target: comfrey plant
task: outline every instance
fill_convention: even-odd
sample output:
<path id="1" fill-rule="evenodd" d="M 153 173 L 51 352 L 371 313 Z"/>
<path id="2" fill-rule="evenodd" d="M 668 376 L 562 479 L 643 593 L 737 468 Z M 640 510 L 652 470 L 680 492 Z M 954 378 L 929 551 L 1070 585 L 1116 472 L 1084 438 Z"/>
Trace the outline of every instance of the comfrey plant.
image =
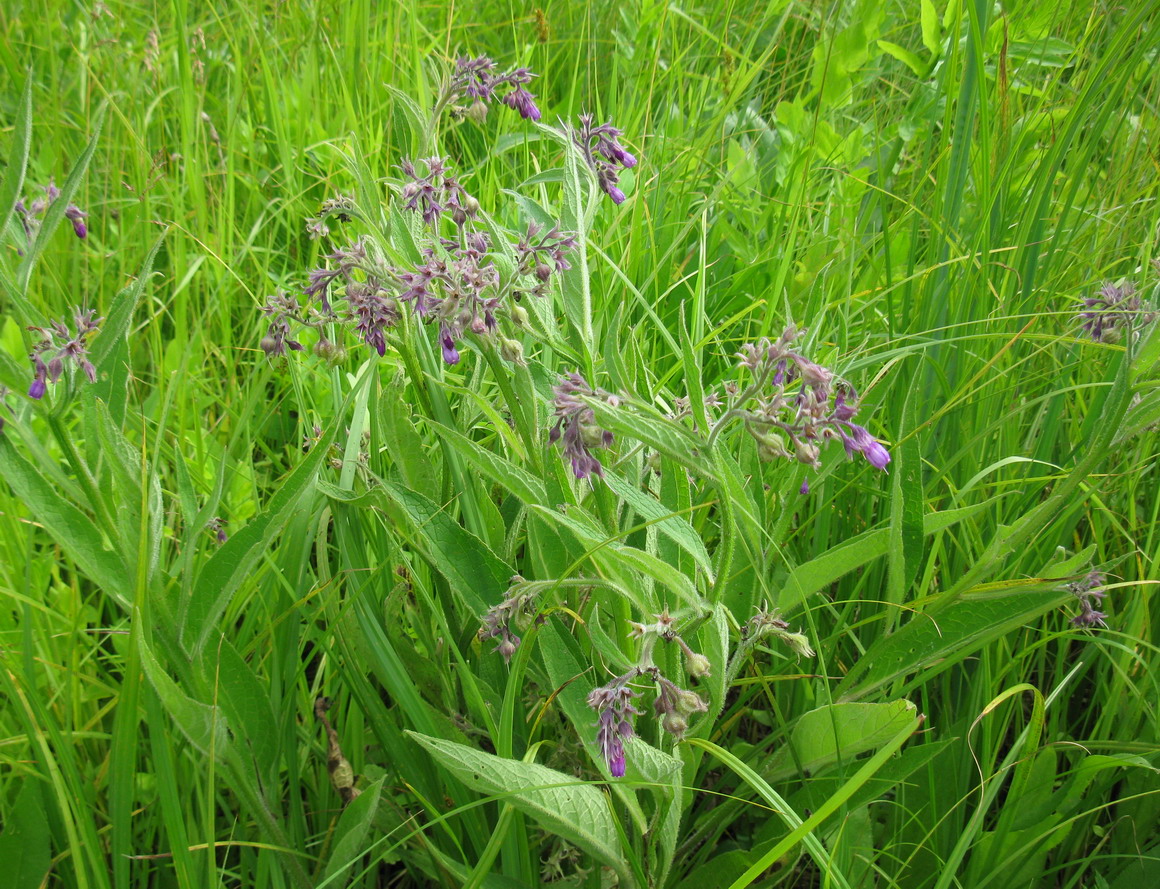
<path id="1" fill-rule="evenodd" d="M 1101 603 L 1106 594 L 1104 588 L 1107 579 L 1101 572 L 1092 570 L 1080 580 L 1066 585 L 1066 589 L 1076 597 L 1080 606 L 1080 613 L 1071 618 L 1070 622 L 1073 627 L 1082 628 L 1091 628 L 1104 625 L 1107 614 L 1096 608 L 1096 603 Z"/>
<path id="2" fill-rule="evenodd" d="M 51 179 L 49 184 L 41 189 L 44 194 L 28 201 L 18 200 L 14 206 L 15 214 L 22 227 L 28 245 L 32 244 L 39 230 L 41 221 L 48 209 L 60 197 L 60 191 Z M 88 229 L 85 220 L 89 215 L 71 202 L 64 211 L 65 218 L 69 220 L 77 237 L 83 239 L 87 237 Z"/>
<path id="3" fill-rule="evenodd" d="M 30 356 L 34 369 L 34 377 L 28 391 L 29 398 L 40 399 L 46 394 L 48 383 L 56 384 L 68 369 L 79 371 L 88 382 L 96 382 L 96 370 L 89 358 L 87 343 L 88 338 L 97 331 L 102 320 L 93 310 L 77 310 L 74 314 L 74 330 L 62 321 L 52 321 L 47 328 L 30 327 L 29 330 L 40 335 Z"/>
<path id="4" fill-rule="evenodd" d="M 307 235 L 328 245 L 299 286 L 268 298 L 261 347 L 270 360 L 312 355 L 335 368 L 361 350 L 366 361 L 357 373 L 318 376 L 361 389 L 343 447 L 340 420 L 323 418 L 305 440 L 316 466 L 333 466 L 340 483 L 322 486 L 334 495 L 335 535 L 379 517 L 399 527 L 375 558 L 395 560 L 422 593 L 437 611 L 470 608 L 472 616 L 444 612 L 438 625 L 439 646 L 456 645 L 457 626 L 479 619 L 478 641 L 456 651 L 464 669 L 462 690 L 438 705 L 466 737 L 490 729 L 494 755 L 432 734 L 433 721 L 412 721 L 413 737 L 449 772 L 468 760 L 481 764 L 464 783 L 488 791 L 483 775 L 510 774 L 517 807 L 528 785 L 571 788 L 574 776 L 604 775 L 638 815 L 670 821 L 656 856 L 656 886 L 675 855 L 676 831 L 694 775 L 674 746 L 708 743 L 734 681 L 769 641 L 800 659 L 815 654 L 806 633 L 792 631 L 773 589 L 738 590 L 736 577 L 772 577 L 774 556 L 760 513 L 733 453 L 742 448 L 753 471 L 752 437 L 762 460 L 789 458 L 817 471 L 827 443 L 837 442 L 881 471 L 892 461 L 888 450 L 856 418 L 860 401 L 854 386 L 808 356 L 798 327 L 741 347 L 738 359 L 746 380 L 660 409 L 655 399 L 605 388 L 593 337 L 587 245 L 603 198 L 624 204 L 621 175 L 640 166 L 619 128 L 582 113 L 577 125 L 547 126 L 528 86 L 534 75 L 521 67 L 504 72 L 487 58 L 460 58 L 443 82 L 417 156 L 398 159 L 387 208 L 379 207 L 367 176 L 356 195 L 331 198 L 306 223 Z M 438 118 L 447 111 L 465 126 L 483 123 L 487 106 L 498 99 L 564 152 L 560 206 L 553 211 L 543 194 L 504 206 L 483 206 L 450 149 L 440 150 Z M 504 736 L 495 714 L 507 725 L 541 724 L 511 715 L 530 702 L 570 729 L 551 755 L 563 772 L 520 759 L 531 735 Z M 406 407 L 391 404 L 375 373 L 381 358 L 409 394 Z M 662 787 L 649 817 L 634 800 L 636 778 L 655 783 Z M 573 833 L 564 819 L 547 828 L 590 852 L 590 832 Z M 402 645 L 429 649 L 423 615 Z M 344 498 L 356 489 L 377 507 L 369 519 Z M 570 789 L 552 800 L 566 810 L 581 794 Z M 438 450 L 415 447 L 424 435 L 437 441 Z M 655 459 L 677 471 L 648 472 Z M 615 861 L 624 886 L 636 880 Z M 477 660 L 480 642 L 496 656 Z M 489 697 L 507 684 L 503 701 Z"/>
<path id="5" fill-rule="evenodd" d="M 1116 343 L 1122 340 L 1126 334 L 1131 334 L 1155 320 L 1156 312 L 1148 310 L 1145 306 L 1135 284 L 1129 280 L 1120 283 L 1104 282 L 1096 294 L 1084 298 L 1083 307 L 1079 313 L 1080 326 L 1086 336 L 1098 343 Z"/>
<path id="6" fill-rule="evenodd" d="M 756 344 L 744 344 L 739 354 L 740 366 L 750 371 L 753 381 L 739 392 L 710 434 L 711 440 L 730 418 L 742 418 L 748 432 L 758 442 L 760 456 L 765 460 L 792 459 L 810 468 L 819 469 L 821 449 L 829 442 L 841 441 L 849 457 L 859 453 L 875 468 L 884 470 L 890 462 L 890 453 L 864 427 L 853 422 L 858 410 L 858 395 L 852 387 L 836 380 L 833 372 L 799 353 L 794 345 L 802 332 L 791 324 L 775 342 L 764 338 Z"/>

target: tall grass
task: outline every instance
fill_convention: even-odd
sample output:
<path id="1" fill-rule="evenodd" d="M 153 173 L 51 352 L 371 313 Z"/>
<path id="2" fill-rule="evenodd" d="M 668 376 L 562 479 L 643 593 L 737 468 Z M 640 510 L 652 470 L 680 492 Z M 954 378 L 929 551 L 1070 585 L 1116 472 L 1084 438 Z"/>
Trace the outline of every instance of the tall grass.
<path id="1" fill-rule="evenodd" d="M 1159 22 L 1150 4 L 796 3 L 485 4 L 468 10 L 400 3 L 100 3 L 6 4 L 0 11 L 0 387 L 0 766 L 0 864 L 12 887 L 601 886 L 1146 886 L 1160 873 L 1155 585 L 1160 548 L 1156 453 L 1158 335 L 1145 324 L 1115 343 L 1085 338 L 1076 315 L 1102 282 L 1133 282 L 1155 309 Z M 345 361 L 263 354 L 265 296 L 300 289 L 333 245 L 308 239 L 303 223 L 328 197 L 351 194 L 366 218 L 346 227 L 403 256 L 398 164 L 426 144 L 449 158 L 500 231 L 519 231 L 539 212 L 586 236 L 526 331 L 514 329 L 529 366 L 509 365 L 469 339 L 459 365 L 442 367 L 432 330 L 410 320 L 381 360 L 351 338 Z M 702 396 L 738 379 L 737 351 L 796 323 L 808 354 L 859 390 L 862 421 L 893 455 L 886 474 L 827 449 L 820 471 L 787 459 L 764 463 L 739 423 L 708 444 Z M 687 678 L 675 646 L 658 644 L 654 665 L 707 699 L 678 741 L 651 714 L 648 678 L 625 778 L 612 777 L 599 752 L 588 693 L 639 662 L 639 631 L 664 605 L 711 673 Z M 435 145 L 423 122 L 455 57 L 482 54 L 535 71 L 543 127 L 496 104 L 484 122 L 441 120 Z M 550 439 L 553 382 L 576 369 L 621 402 L 590 401 L 596 421 L 617 434 L 601 479 L 576 481 Z M 83 305 L 106 319 L 91 345 L 98 383 L 69 377 L 30 400 L 32 330 Z M 605 200 L 551 128 L 585 110 L 615 123 L 642 162 L 623 177 L 624 205 Z M 483 614 L 515 589 L 537 593 L 510 664 L 478 636 Z M 65 192 L 30 245 L 12 208 L 53 177 Z M 1073 585 L 1094 570 L 1105 574 L 1105 626 L 1076 627 Z M 87 239 L 77 241 L 61 214 L 68 200 L 89 211 Z M 789 624 L 755 639 L 755 613 Z M 798 630 L 816 657 L 778 643 Z M 666 419 L 685 396 L 693 417 Z"/>

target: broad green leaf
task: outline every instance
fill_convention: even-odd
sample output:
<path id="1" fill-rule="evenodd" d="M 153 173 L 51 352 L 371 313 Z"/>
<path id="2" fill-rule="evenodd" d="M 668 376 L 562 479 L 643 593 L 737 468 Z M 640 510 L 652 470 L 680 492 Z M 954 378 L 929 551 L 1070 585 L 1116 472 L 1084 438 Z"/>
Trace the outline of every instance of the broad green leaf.
<path id="1" fill-rule="evenodd" d="M 900 700 L 887 703 L 840 703 L 824 706 L 804 714 L 794 725 L 787 743 L 779 747 L 763 766 L 761 772 L 770 782 L 775 783 L 797 775 L 809 776 L 841 759 L 848 763 L 858 755 L 877 748 L 886 743 L 904 726 L 914 722 L 916 706 L 908 701 Z"/>
<path id="2" fill-rule="evenodd" d="M 631 507 L 644 521 L 654 523 L 658 530 L 687 552 L 706 573 L 709 582 L 713 583 L 713 571 L 711 559 L 699 535 L 685 517 L 673 513 L 652 495 L 641 490 L 613 472 L 605 472 L 604 479 L 610 490 Z"/>
<path id="3" fill-rule="evenodd" d="M 14 119 L 12 144 L 7 160 L 7 168 L 3 179 L 0 183 L 0 238 L 6 232 L 24 183 L 31 143 L 32 121 L 32 87 L 34 78 L 30 72 L 26 77 L 18 108 Z M 31 323 L 33 319 L 27 318 L 26 322 Z"/>
<path id="4" fill-rule="evenodd" d="M 469 788 L 504 799 L 535 820 L 551 834 L 564 838 L 613 868 L 625 879 L 627 867 L 621 855 L 619 834 L 607 797 L 596 788 L 571 776 L 538 764 L 505 759 L 464 745 L 408 731 L 409 735 L 430 752 L 439 763 Z"/>
<path id="5" fill-rule="evenodd" d="M 124 427 L 128 392 L 129 368 L 129 351 L 127 336 L 134 313 L 152 273 L 154 261 L 165 237 L 164 232 L 153 243 L 134 282 L 115 296 L 92 343 L 91 358 L 98 375 L 97 381 L 91 388 L 92 395 L 107 404 L 114 423 L 119 427 Z"/>
<path id="6" fill-rule="evenodd" d="M 40 785 L 35 779 L 25 779 L 20 784 L 15 803 L 6 812 L 3 831 L 0 835 L 0 860 L 3 864 L 4 884 L 9 889 L 38 889 L 47 880 L 52 863 L 50 826 L 43 810 Z"/>
<path id="7" fill-rule="evenodd" d="M 922 76 L 927 66 L 916 53 L 896 43 L 879 38 L 877 46 L 889 55 L 902 62 L 917 76 Z"/>
<path id="8" fill-rule="evenodd" d="M 938 15 L 933 0 L 920 0 L 920 12 L 922 39 L 923 45 L 930 53 L 932 57 L 938 57 L 941 51 L 942 41 Z"/>
<path id="9" fill-rule="evenodd" d="M 443 425 L 430 420 L 428 424 L 433 428 L 442 440 L 451 446 L 465 458 L 471 466 L 495 483 L 499 484 L 527 504 L 545 504 L 547 499 L 546 489 L 540 479 L 508 460 L 478 443 Z"/>
<path id="10" fill-rule="evenodd" d="M 917 729 L 921 723 L 921 718 L 916 718 L 906 725 L 875 754 L 863 762 L 861 768 L 830 797 L 808 818 L 793 828 L 789 834 L 751 865 L 748 871 L 733 883 L 731 889 L 742 889 L 750 885 L 776 861 L 800 842 L 804 843 L 825 873 L 829 856 L 814 836 L 813 831 L 844 805 L 865 784 L 874 776 Z M 747 766 L 731 754 L 716 745 L 699 739 L 690 739 L 689 743 L 703 747 L 736 772 L 759 793 L 766 802 L 777 810 L 788 824 L 797 819 L 781 797 Z M 843 872 L 830 868 L 829 875 L 840 886 L 849 886 Z"/>
<path id="11" fill-rule="evenodd" d="M 664 886 L 679 841 L 684 799 L 682 780 L 682 761 L 677 757 L 655 748 L 636 737 L 626 742 L 626 763 L 631 760 L 632 768 L 626 768 L 626 780 L 638 779 L 650 785 L 656 799 L 658 823 L 654 829 L 660 847 L 658 851 L 659 859 L 652 885 Z"/>
<path id="12" fill-rule="evenodd" d="M 488 548 L 485 543 L 450 517 L 446 510 L 426 497 L 395 482 L 382 479 L 379 488 L 403 514 L 427 560 L 435 570 L 442 574 L 461 596 L 472 613 L 481 615 L 503 598 L 515 572 Z"/>
<path id="13" fill-rule="evenodd" d="M 375 431 L 375 441 L 381 440 L 406 483 L 412 490 L 431 491 L 437 488 L 437 468 L 428 454 L 423 440 L 412 421 L 409 403 L 404 397 L 403 386 L 390 384 L 377 394 L 378 427 Z"/>
<path id="14" fill-rule="evenodd" d="M 896 632 L 872 645 L 838 686 L 837 693 L 847 699 L 862 697 L 894 681 L 913 673 L 922 673 L 910 685 L 929 679 L 935 673 L 946 669 L 995 638 L 1005 634 L 1059 606 L 1069 594 L 1060 592 L 1057 581 L 1037 582 L 1020 581 L 988 585 L 957 597 L 952 593 L 941 594 L 914 615 Z"/>
<path id="15" fill-rule="evenodd" d="M 887 599 L 893 606 L 884 623 L 884 633 L 892 630 L 898 619 L 898 606 L 902 604 L 914 583 L 921 566 L 924 546 L 924 503 L 921 472 L 921 451 L 915 430 L 918 422 L 915 412 L 918 389 L 912 388 L 908 394 L 904 405 L 900 433 L 901 440 L 894 448 L 894 460 L 891 469 L 889 568 Z"/>
<path id="16" fill-rule="evenodd" d="M 609 787 L 625 806 L 639 833 L 644 834 L 648 828 L 648 821 L 632 787 L 623 780 L 611 779 L 607 762 L 603 758 L 596 740 L 595 713 L 586 703 L 588 692 L 605 680 L 598 680 L 593 667 L 583 662 L 575 641 L 561 626 L 557 619 L 551 619 L 541 628 L 538 639 L 556 702 L 587 749 L 593 763 L 609 780 Z M 626 767 L 631 768 L 630 753 L 626 760 Z"/>
<path id="17" fill-rule="evenodd" d="M 352 874 L 352 868 L 366 852 L 365 844 L 378 811 L 384 777 L 380 777 L 350 802 L 338 820 L 331 852 L 324 875 L 324 884 L 341 889 L 348 883 Z"/>
<path id="18" fill-rule="evenodd" d="M 90 517 L 62 495 L 61 491 L 16 451 L 10 437 L 0 434 L 0 475 L 11 487 L 14 494 L 28 509 L 32 515 L 59 544 L 85 575 L 123 608 L 129 608 L 133 586 L 127 567 L 119 554 L 106 548 L 107 540 L 97 528 Z"/>
<path id="19" fill-rule="evenodd" d="M 793 810 L 782 796 L 751 767 L 729 751 L 705 739 L 691 738 L 686 743 L 704 750 L 734 772 L 741 780 L 746 783 L 792 832 L 795 842 L 787 845 L 786 850 L 800 841 L 811 855 L 821 872 L 825 873 L 843 889 L 849 889 L 843 874 L 831 866 L 830 853 L 812 831 L 820 821 L 816 815 L 805 821 Z M 749 884 L 742 875 L 731 885 L 736 889 Z M 752 864 L 746 874 L 751 874 L 755 868 Z"/>
<path id="20" fill-rule="evenodd" d="M 704 605 L 691 580 L 670 565 L 642 550 L 621 543 L 605 534 L 594 521 L 585 517 L 579 508 L 569 508 L 566 513 L 534 506 L 537 513 L 571 530 L 583 544 L 589 547 L 589 558 L 597 564 L 605 566 L 619 574 L 627 571 L 628 577 L 622 577 L 622 586 L 633 588 L 640 585 L 631 583 L 636 572 L 652 578 L 670 590 L 684 603 L 698 608 Z M 655 604 L 647 602 L 638 591 L 633 597 L 634 604 L 644 612 L 657 610 Z"/>
<path id="21" fill-rule="evenodd" d="M 203 683 L 212 693 L 231 727 L 235 747 L 246 751 L 253 760 L 264 784 L 271 776 L 276 764 L 278 753 L 277 739 L 271 729 L 277 723 L 270 705 L 270 690 L 258 678 L 251 667 L 224 635 L 203 649 L 201 666 Z"/>
<path id="22" fill-rule="evenodd" d="M 229 734 L 225 717 L 220 708 L 194 700 L 183 692 L 158 661 L 149 642 L 142 636 L 138 639 L 142 667 L 166 711 L 180 730 L 194 747 L 203 754 L 223 760 L 229 748 Z"/>
<path id="23" fill-rule="evenodd" d="M 593 410 L 598 425 L 622 437 L 622 441 L 639 441 L 699 475 L 716 481 L 716 472 L 702 453 L 697 452 L 704 445 L 677 423 L 651 416 L 640 411 L 629 411 L 612 407 L 600 399 L 584 399 Z"/>
<path id="24" fill-rule="evenodd" d="M 792 569 L 789 578 L 776 603 L 784 613 L 798 606 L 804 599 L 824 588 L 849 572 L 887 554 L 890 541 L 890 528 L 880 528 L 864 532 L 841 543 L 814 559 Z M 935 533 L 974 516 L 992 505 L 992 500 L 966 507 L 927 514 L 923 518 L 923 535 Z"/>
<path id="25" fill-rule="evenodd" d="M 96 116 L 93 134 L 89 142 L 70 172 L 57 197 L 48 208 L 32 243 L 27 249 L 17 271 L 16 289 L 23 295 L 27 294 L 29 281 L 34 267 L 52 235 L 63 219 L 66 208 L 73 200 L 95 151 L 102 127 L 103 111 Z"/>
<path id="26" fill-rule="evenodd" d="M 215 623 L 246 578 L 250 576 L 290 517 L 304 493 L 312 489 L 316 474 L 327 456 L 334 433 L 334 427 L 327 431 L 295 469 L 286 477 L 261 514 L 232 534 L 226 542 L 209 557 L 194 581 L 190 597 L 184 605 L 180 623 L 181 640 L 192 654 L 200 650 L 211 632 Z"/>

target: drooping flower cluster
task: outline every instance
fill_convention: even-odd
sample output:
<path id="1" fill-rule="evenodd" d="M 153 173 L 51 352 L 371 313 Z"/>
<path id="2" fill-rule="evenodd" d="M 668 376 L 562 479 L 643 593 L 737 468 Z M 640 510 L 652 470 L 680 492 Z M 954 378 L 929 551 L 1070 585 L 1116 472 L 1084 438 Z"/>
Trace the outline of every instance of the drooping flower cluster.
<path id="1" fill-rule="evenodd" d="M 479 210 L 479 203 L 465 191 L 455 176 L 449 172 L 444 158 L 436 156 L 420 159 L 419 163 L 427 167 L 427 175 L 420 176 L 414 163 L 408 159 L 401 160 L 400 166 L 405 178 L 400 194 L 404 209 L 421 214 L 425 225 L 434 226 L 442 213 L 447 211 L 457 226 L 463 227 L 469 218 L 475 218 Z"/>
<path id="2" fill-rule="evenodd" d="M 524 364 L 522 344 L 501 332 L 500 315 L 507 314 L 516 327 L 524 326 L 528 314 L 516 304 L 525 294 L 545 296 L 552 276 L 570 267 L 566 255 L 576 238 L 553 227 L 546 235 L 536 223 L 529 226 L 527 235 L 512 246 L 519 262 L 508 280 L 502 279 L 493 255 L 492 234 L 471 224 L 479 212 L 478 202 L 467 194 L 442 157 L 429 157 L 418 162 L 426 171 L 422 175 L 414 163 L 405 160 L 400 164 L 405 179 L 399 190 L 404 211 L 420 214 L 428 228 L 418 239 L 424 262 L 410 269 L 397 269 L 374 251 L 373 242 L 365 238 L 325 255 L 329 264 L 311 271 L 304 293 L 308 301 L 305 311 L 285 293 L 271 298 L 264 310 L 271 320 L 261 348 L 272 357 L 303 346 L 291 337 L 290 322 L 319 331 L 315 353 L 333 363 L 346 359 L 341 343 L 331 343 L 323 332 L 327 325 L 349 322 L 361 340 L 384 356 L 388 333 L 407 309 L 422 322 L 438 326 L 439 349 L 447 365 L 460 362 L 459 342 L 468 331 L 496 349 L 503 361 Z M 311 233 L 321 233 L 329 217 L 343 221 L 362 216 L 352 198 L 343 197 L 326 202 L 318 216 L 306 220 Z M 440 237 L 439 220 L 446 214 L 455 224 L 454 237 Z"/>
<path id="3" fill-rule="evenodd" d="M 520 618 L 528 613 L 535 601 L 536 594 L 525 585 L 524 577 L 515 574 L 511 579 L 511 586 L 508 597 L 488 611 L 483 617 L 483 624 L 479 631 L 479 637 L 484 640 L 489 639 L 499 639 L 495 649 L 508 663 L 520 644 L 521 638 L 514 631 Z"/>
<path id="4" fill-rule="evenodd" d="M 303 348 L 302 344 L 290 338 L 291 330 L 289 320 L 298 320 L 299 306 L 297 300 L 288 293 L 280 292 L 268 297 L 265 305 L 259 310 L 269 318 L 268 330 L 259 345 L 269 358 L 284 355 L 287 348 L 300 352 Z"/>
<path id="5" fill-rule="evenodd" d="M 575 235 L 562 232 L 557 226 L 541 236 L 543 227 L 535 222 L 529 223 L 526 236 L 520 240 L 516 247 L 516 252 L 519 262 L 518 272 L 522 275 L 534 278 L 536 283 L 529 289 L 515 292 L 517 297 L 523 293 L 528 293 L 538 298 L 546 295 L 548 285 L 554 273 L 563 272 L 571 267 L 567 259 L 567 252 L 574 247 L 576 239 Z"/>
<path id="6" fill-rule="evenodd" d="M 1096 604 L 1101 603 L 1105 596 L 1104 586 L 1106 582 L 1105 576 L 1100 571 L 1092 571 L 1080 580 L 1066 585 L 1066 589 L 1077 597 L 1080 604 L 1081 612 L 1069 620 L 1072 626 L 1089 628 L 1103 625 L 1107 614 L 1097 609 Z"/>
<path id="7" fill-rule="evenodd" d="M 641 674 L 636 668 L 593 690 L 588 696 L 587 704 L 598 712 L 597 742 L 600 746 L 602 758 L 606 761 L 613 777 L 623 777 L 626 770 L 624 742 L 634 736 L 633 717 L 642 713 L 632 703 L 632 699 L 641 694 L 629 687 L 629 682 Z"/>
<path id="8" fill-rule="evenodd" d="M 89 382 L 96 382 L 96 370 L 88 356 L 87 340 L 98 328 L 103 319 L 96 317 L 95 311 L 78 309 L 74 313 L 75 333 L 62 321 L 51 321 L 47 328 L 32 327 L 28 330 L 40 333 L 40 338 L 34 346 L 30 358 L 34 366 L 34 378 L 27 395 L 34 399 L 41 399 L 46 393 L 48 383 L 57 383 L 67 367 L 71 365 L 82 372 Z"/>
<path id="9" fill-rule="evenodd" d="M 494 99 L 498 90 L 506 90 L 499 100 L 516 111 L 525 119 L 538 121 L 542 115 L 535 103 L 535 96 L 524 87 L 536 76 L 526 68 L 518 67 L 504 73 L 498 73 L 496 63 L 488 57 L 483 56 L 472 59 L 463 57 L 458 59 L 447 89 L 447 101 L 463 95 L 474 101 L 465 113 L 480 121 L 486 116 L 487 104 Z"/>
<path id="10" fill-rule="evenodd" d="M 562 442 L 564 456 L 570 460 L 574 475 L 578 479 L 584 479 L 593 474 L 603 477 L 602 464 L 592 453 L 592 449 L 598 447 L 608 448 L 613 443 L 613 433 L 601 428 L 596 424 L 593 410 L 580 397 L 600 398 L 615 408 L 619 403 L 617 396 L 591 387 L 580 373 L 576 372 L 563 375 L 558 384 L 553 386 L 556 422 L 550 432 L 549 439 L 551 443 Z"/>
<path id="11" fill-rule="evenodd" d="M 352 197 L 344 195 L 340 195 L 334 198 L 327 199 L 321 206 L 318 216 L 306 218 L 306 224 L 307 233 L 312 240 L 317 240 L 330 235 L 328 220 L 333 219 L 340 223 L 350 222 L 356 208 Z"/>
<path id="12" fill-rule="evenodd" d="M 622 204 L 627 197 L 619 187 L 619 170 L 635 167 L 639 161 L 618 142 L 623 132 L 610 124 L 593 125 L 593 116 L 587 113 L 579 115 L 580 126 L 572 131 L 574 142 L 596 176 L 599 187 L 617 204 Z"/>
<path id="13" fill-rule="evenodd" d="M 637 666 L 590 692 L 586 702 L 598 713 L 597 743 L 613 777 L 623 777 L 626 769 L 624 742 L 635 735 L 633 717 L 642 714 L 631 702 L 642 694 L 628 687 L 632 680 L 647 676 L 655 683 L 656 695 L 653 704 L 654 713 L 665 731 L 680 739 L 689 727 L 689 717 L 695 713 L 708 711 L 708 705 L 696 692 L 683 688 L 664 676 L 653 662 L 653 652 L 657 641 L 679 644 L 686 658 L 686 669 L 690 675 L 698 678 L 709 675 L 710 665 L 708 659 L 692 650 L 675 629 L 675 620 L 665 611 L 651 624 L 632 624 L 634 635 L 641 639 L 640 655 Z"/>
<path id="14" fill-rule="evenodd" d="M 1095 342 L 1115 343 L 1121 340 L 1125 332 L 1152 321 L 1155 317 L 1155 313 L 1143 311 L 1142 301 L 1134 284 L 1128 281 L 1118 285 L 1110 282 L 1104 282 L 1097 295 L 1086 297 L 1083 301 L 1084 308 L 1079 315 L 1083 331 Z"/>
<path id="15" fill-rule="evenodd" d="M 775 611 L 771 611 L 764 605 L 741 629 L 742 644 L 737 654 L 741 656 L 765 637 L 773 636 L 781 641 L 798 657 L 813 657 L 815 653 L 810 644 L 808 639 L 803 633 L 791 632 L 788 623 Z"/>
<path id="16" fill-rule="evenodd" d="M 36 198 L 26 204 L 23 200 L 17 201 L 14 208 L 16 217 L 20 222 L 29 245 L 34 241 L 42 220 L 48 209 L 60 197 L 60 191 L 50 179 L 49 185 L 43 187 L 44 195 Z M 88 230 L 85 220 L 89 215 L 74 204 L 69 204 L 63 213 L 70 222 L 77 237 L 83 239 L 87 237 Z"/>
<path id="17" fill-rule="evenodd" d="M 819 468 L 821 448 L 829 441 L 841 440 L 849 457 L 859 452 L 874 468 L 885 469 L 891 459 L 888 450 L 862 426 L 852 422 L 858 410 L 858 394 L 847 384 L 836 380 L 833 372 L 796 351 L 794 345 L 801 332 L 791 324 L 777 341 L 762 339 L 757 344 L 745 344 L 739 353 L 740 365 L 752 373 L 752 383 L 736 397 L 735 406 L 718 421 L 718 427 L 728 418 L 742 416 L 749 431 L 757 441 L 762 459 L 792 458 L 809 467 Z"/>

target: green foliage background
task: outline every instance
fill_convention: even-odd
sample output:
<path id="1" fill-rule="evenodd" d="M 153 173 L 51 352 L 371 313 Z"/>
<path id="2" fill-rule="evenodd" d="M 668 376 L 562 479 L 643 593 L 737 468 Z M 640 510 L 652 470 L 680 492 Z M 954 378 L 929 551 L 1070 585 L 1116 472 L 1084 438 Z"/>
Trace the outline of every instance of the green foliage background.
<path id="1" fill-rule="evenodd" d="M 1137 282 L 1156 301 L 1160 25 L 1153 3 L 822 2 L 488 3 L 451 7 L 347 0 L 347 3 L 7 2 L 0 8 L 0 183 L 18 183 L 24 85 L 31 83 L 26 193 L 77 168 L 75 201 L 91 213 L 83 244 L 61 230 L 17 256 L 18 227 L 10 223 L 0 256 L 0 869 L 15 888 L 460 885 L 1149 886 L 1160 874 L 1155 586 L 1159 558 L 1157 339 L 1098 345 L 1079 337 L 1076 306 L 1105 279 Z M 737 348 L 790 322 L 806 326 L 814 355 L 859 386 L 869 428 L 892 447 L 887 475 L 831 455 L 805 498 L 797 466 L 760 464 L 740 437 L 730 455 L 741 480 L 733 507 L 753 512 L 720 600 L 735 631 L 764 600 L 802 627 L 819 656 L 796 662 L 778 648 L 760 650 L 721 693 L 724 710 L 710 731 L 640 766 L 641 789 L 607 791 L 590 763 L 574 793 L 533 783 L 540 772 L 474 758 L 480 750 L 568 772 L 585 754 L 583 696 L 629 642 L 627 602 L 594 602 L 564 588 L 509 670 L 474 638 L 480 611 L 503 596 L 507 568 L 541 580 L 605 545 L 574 539 L 533 508 L 589 510 L 606 539 L 654 551 L 679 572 L 695 575 L 693 556 L 642 525 L 606 488 L 573 488 L 547 439 L 549 405 L 525 400 L 526 422 L 507 426 L 512 405 L 484 364 L 469 360 L 436 381 L 415 382 L 399 358 L 378 364 L 353 396 L 370 399 L 370 470 L 385 484 L 374 491 L 325 462 L 331 439 L 346 448 L 355 379 L 311 359 L 271 364 L 257 347 L 265 325 L 255 309 L 274 289 L 298 287 L 322 260 L 302 221 L 339 191 L 385 194 L 381 181 L 418 140 L 393 87 L 426 107 L 448 60 L 472 53 L 528 66 L 547 122 L 588 110 L 614 121 L 642 161 L 626 181 L 629 201 L 601 204 L 588 242 L 598 385 L 659 405 L 731 378 Z M 445 126 L 444 144 L 472 191 L 504 224 L 521 225 L 521 206 L 509 191 L 556 201 L 558 150 L 499 106 L 482 123 Z M 108 318 L 97 344 L 103 381 L 72 410 L 31 403 L 26 327 L 86 303 Z M 724 505 L 667 458 L 657 496 L 715 552 Z M 1096 566 L 1109 577 L 1107 629 L 1073 630 L 1065 582 Z M 477 471 L 461 491 L 447 445 L 501 457 L 543 485 L 543 499 Z M 344 811 L 326 770 L 326 737 L 313 711 L 319 694 L 364 792 Z M 426 391 L 441 391 L 455 411 L 450 432 L 424 416 Z M 570 804 L 592 811 L 587 847 L 558 820 Z M 640 477 L 619 428 L 617 478 Z M 581 572 L 617 576 L 611 545 Z M 232 540 L 219 550 L 204 524 L 226 519 Z M 328 437 L 307 455 L 301 443 L 317 421 Z"/>

